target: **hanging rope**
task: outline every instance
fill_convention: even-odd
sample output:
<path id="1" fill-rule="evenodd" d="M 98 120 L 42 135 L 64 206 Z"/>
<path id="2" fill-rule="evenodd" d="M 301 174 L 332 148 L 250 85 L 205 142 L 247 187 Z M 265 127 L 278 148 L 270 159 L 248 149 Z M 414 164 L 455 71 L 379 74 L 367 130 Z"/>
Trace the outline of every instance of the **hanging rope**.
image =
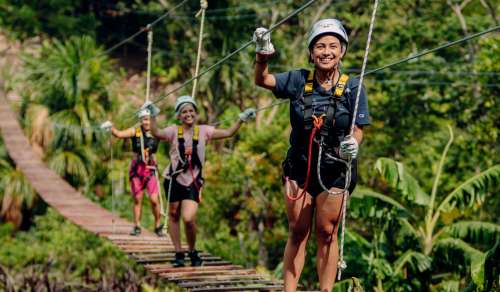
<path id="1" fill-rule="evenodd" d="M 376 18 L 376 14 L 378 7 L 378 0 L 375 0 L 368 33 L 367 40 L 363 62 L 362 67 L 360 79 L 357 91 L 354 110 L 353 114 L 353 118 L 350 131 L 350 136 L 352 136 L 354 132 L 355 124 L 356 120 L 360 94 L 361 93 L 364 76 L 369 52 L 373 29 L 375 22 Z M 344 241 L 346 225 L 345 220 L 346 222 L 347 202 L 348 199 L 346 189 L 342 195 L 343 196 L 342 203 L 342 219 L 341 224 L 342 224 L 339 256 L 338 269 L 338 280 L 340 280 L 342 272 L 347 266 L 346 262 L 344 260 Z M 348 161 L 349 167 L 347 168 L 346 179 L 348 174 L 350 181 L 351 169 L 351 164 L 352 162 L 350 158 Z"/>
<path id="2" fill-rule="evenodd" d="M 147 68 L 146 89 L 146 93 L 145 100 L 146 102 L 150 100 L 150 93 L 151 73 L 152 50 L 153 38 L 153 30 L 151 24 L 148 24 L 147 27 L 148 34 L 147 37 L 148 41 L 147 54 L 148 55 L 147 60 Z"/>
<path id="3" fill-rule="evenodd" d="M 163 232 L 167 233 L 168 229 L 168 219 L 169 207 L 168 206 L 167 209 L 165 213 L 165 206 L 163 202 L 162 195 L 161 186 L 159 178 L 159 170 L 157 165 L 155 165 L 155 176 L 157 184 L 158 192 L 160 207 L 160 215 L 164 217 L 164 221 L 162 233 Z M 167 207 L 168 205 L 169 203 L 167 200 Z"/>
<path id="4" fill-rule="evenodd" d="M 113 213 L 112 222 L 112 233 L 115 234 L 115 199 L 114 180 L 113 176 L 112 174 L 111 176 L 111 182 L 112 202 L 112 215 Z M 109 141 L 110 155 L 110 161 L 111 167 L 112 169 L 113 168 L 114 162 L 113 152 L 112 141 L 112 134 L 110 133 Z M 111 174 L 113 173 L 113 171 L 111 168 Z"/>
<path id="5" fill-rule="evenodd" d="M 201 0 L 200 3 L 200 7 L 201 7 L 200 11 L 196 14 L 196 17 L 199 17 L 201 13 L 200 28 L 198 43 L 198 46 L 196 63 L 194 76 L 197 76 L 199 73 L 199 69 L 201 56 L 203 37 L 204 26 L 205 16 L 205 12 L 208 7 L 208 4 L 207 0 Z M 191 97 L 195 98 L 196 91 L 198 82 L 198 79 L 195 79 L 193 83 L 193 87 Z"/>

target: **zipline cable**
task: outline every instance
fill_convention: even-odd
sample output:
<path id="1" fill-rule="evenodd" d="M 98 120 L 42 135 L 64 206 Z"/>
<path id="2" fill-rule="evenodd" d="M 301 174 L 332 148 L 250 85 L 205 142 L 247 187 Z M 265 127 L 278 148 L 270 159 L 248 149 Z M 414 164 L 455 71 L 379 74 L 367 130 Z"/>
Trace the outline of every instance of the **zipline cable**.
<path id="1" fill-rule="evenodd" d="M 126 38 L 99 54 L 85 61 L 87 62 L 94 59 L 98 58 L 102 56 L 110 53 L 118 48 L 134 39 L 142 33 L 148 30 L 148 27 L 152 27 L 164 19 L 168 16 L 173 12 L 188 2 L 188 0 L 184 0 L 163 14 L 145 27 L 140 29 L 136 32 L 130 36 Z"/>
<path id="2" fill-rule="evenodd" d="M 425 50 L 413 56 L 407 57 L 394 62 L 372 70 L 367 71 L 364 75 L 367 76 L 389 68 L 409 61 L 420 57 L 461 43 L 495 31 L 500 29 L 500 26 L 496 26 L 488 29 L 465 37 L 458 40 L 452 41 L 437 47 L 427 50 Z M 52 122 L 54 123 L 50 123 L 56 127 L 67 128 L 76 128 L 83 129 L 83 131 L 102 131 L 98 125 L 86 127 L 67 125 L 62 125 Z M 159 102 L 167 96 L 184 87 L 190 82 L 194 80 L 195 77 L 199 77 L 208 72 L 203 72 L 198 75 L 192 78 L 181 85 L 177 88 L 168 93 L 164 96 L 158 99 L 155 103 Z M 484 72 L 488 75 L 493 75 L 500 74 L 500 72 Z M 499 84 L 495 83 L 491 83 L 491 87 L 495 87 Z M 277 103 L 273 105 L 276 106 L 282 103 Z M 221 65 L 217 63 L 211 66 Z"/>
<path id="3" fill-rule="evenodd" d="M 377 72 L 409 61 L 423 56 L 458 44 L 469 40 L 495 31 L 500 29 L 500 25 L 499 25 L 477 33 L 467 36 L 458 40 L 452 41 L 429 50 L 425 50 L 415 55 L 399 60 L 376 69 L 370 70 L 364 74 L 366 76 Z"/>
<path id="4" fill-rule="evenodd" d="M 194 76 L 172 90 L 171 90 L 164 95 L 153 102 L 155 104 L 161 101 L 170 95 L 178 91 L 186 86 L 190 83 L 206 74 L 214 69 L 218 67 L 226 61 L 234 56 L 254 43 L 254 41 L 250 40 L 237 49 L 232 52 L 228 54 L 224 57 L 198 74 Z M 302 12 L 304 10 L 318 0 L 310 0 L 294 11 L 277 23 L 271 26 L 265 34 L 271 33 L 273 31 L 291 18 Z"/>

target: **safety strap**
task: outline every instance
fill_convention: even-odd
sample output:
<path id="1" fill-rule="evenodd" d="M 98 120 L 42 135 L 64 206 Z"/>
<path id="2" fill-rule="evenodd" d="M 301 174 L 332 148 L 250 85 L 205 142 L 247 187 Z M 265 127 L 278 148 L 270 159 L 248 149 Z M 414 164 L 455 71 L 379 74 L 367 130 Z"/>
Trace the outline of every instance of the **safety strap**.
<path id="1" fill-rule="evenodd" d="M 314 71 L 308 71 L 308 76 L 304 87 L 304 91 L 303 95 L 304 99 L 304 121 L 305 129 L 308 130 L 312 129 L 313 125 L 313 119 L 312 98 L 314 77 Z"/>
<path id="2" fill-rule="evenodd" d="M 333 92 L 333 98 L 330 99 L 330 103 L 326 115 L 326 119 L 325 123 L 320 132 L 323 136 L 328 136 L 328 132 L 329 128 L 334 122 L 336 106 L 335 103 L 337 101 L 341 98 L 344 93 L 349 77 L 349 76 L 345 74 L 341 74 Z M 312 99 L 314 76 L 314 71 L 308 71 L 308 76 L 304 87 L 304 91 L 303 95 L 304 99 L 304 121 L 305 129 L 308 130 L 312 129 L 313 125 L 313 116 Z"/>
<path id="3" fill-rule="evenodd" d="M 199 140 L 199 126 L 195 126 L 193 130 L 193 142 L 198 142 Z M 177 138 L 180 139 L 184 140 L 184 133 L 183 128 L 184 127 L 180 126 L 178 128 Z"/>
<path id="4" fill-rule="evenodd" d="M 334 91 L 333 96 L 330 100 L 326 115 L 325 123 L 321 129 L 320 134 L 325 137 L 329 137 L 329 132 L 330 128 L 334 126 L 335 122 L 335 116 L 337 108 L 336 102 L 340 101 L 346 87 L 347 82 L 349 78 L 347 74 L 342 74 L 339 79 L 336 86 Z"/>
<path id="5" fill-rule="evenodd" d="M 141 157 L 142 161 L 146 161 L 145 157 L 144 140 L 144 139 L 141 127 L 139 127 L 135 129 L 136 131 L 136 138 L 139 138 L 140 140 L 140 145 Z"/>
<path id="6" fill-rule="evenodd" d="M 179 125 L 177 134 L 178 144 L 178 151 L 181 163 L 178 164 L 177 169 L 178 170 L 182 168 L 187 168 L 189 164 L 189 161 L 186 161 L 187 158 L 185 154 L 185 150 L 184 143 L 185 143 L 183 127 Z M 196 165 L 200 166 L 199 159 L 197 155 L 197 147 L 199 140 L 199 126 L 196 126 L 193 128 L 192 147 L 191 159 L 195 159 L 197 161 L 194 161 Z"/>

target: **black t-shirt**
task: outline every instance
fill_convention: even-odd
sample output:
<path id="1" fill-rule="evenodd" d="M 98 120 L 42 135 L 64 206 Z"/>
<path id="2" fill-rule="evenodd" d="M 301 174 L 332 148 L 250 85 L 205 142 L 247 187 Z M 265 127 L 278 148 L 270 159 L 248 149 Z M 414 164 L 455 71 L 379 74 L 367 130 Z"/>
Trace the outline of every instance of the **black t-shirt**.
<path id="1" fill-rule="evenodd" d="M 307 148 L 309 134 L 304 128 L 304 102 L 303 93 L 309 70 L 300 69 L 276 74 L 274 74 L 277 83 L 273 92 L 277 98 L 290 100 L 290 118 L 292 129 L 290 140 L 291 148 L 301 152 Z M 351 76 L 348 80 L 344 95 L 346 97 L 342 102 L 343 106 L 350 112 L 350 118 L 342 119 L 337 120 L 332 130 L 337 133 L 343 132 L 346 136 L 349 132 L 355 103 L 357 89 L 359 85 L 359 79 Z M 332 96 L 332 90 L 327 91 L 314 80 L 313 86 L 312 99 L 313 112 L 316 116 L 326 112 L 328 108 L 328 104 L 324 102 L 326 96 Z M 370 124 L 367 97 L 362 87 L 360 95 L 356 120 L 356 124 L 361 126 Z"/>

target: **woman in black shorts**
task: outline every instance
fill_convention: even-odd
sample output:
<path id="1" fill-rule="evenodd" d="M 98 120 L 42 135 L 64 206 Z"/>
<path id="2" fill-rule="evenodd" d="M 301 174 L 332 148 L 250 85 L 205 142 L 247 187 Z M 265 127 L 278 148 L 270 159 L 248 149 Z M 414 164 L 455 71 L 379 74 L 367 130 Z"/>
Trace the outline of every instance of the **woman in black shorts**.
<path id="1" fill-rule="evenodd" d="M 158 129 L 154 115 L 152 119 L 151 130 L 155 138 L 171 143 L 170 157 L 171 163 L 164 173 L 164 188 L 169 200 L 169 233 L 176 250 L 174 266 L 180 267 L 185 265 L 185 255 L 181 249 L 180 230 L 180 218 L 184 223 L 188 247 L 188 253 L 192 266 L 199 266 L 203 263 L 195 248 L 196 236 L 196 216 L 201 197 L 203 182 L 202 170 L 204 165 L 206 144 L 211 140 L 227 138 L 233 136 L 242 124 L 255 116 L 255 110 L 251 108 L 239 114 L 239 120 L 226 130 L 207 125 L 201 125 L 197 124 L 198 114 L 196 101 L 190 96 L 182 96 L 177 99 L 175 106 L 175 113 L 181 125 L 172 125 L 162 129 Z M 152 113 L 159 113 L 159 109 L 149 102 L 144 107 L 149 108 Z"/>
<path id="2" fill-rule="evenodd" d="M 255 84 L 272 91 L 276 97 L 290 100 L 290 119 L 292 130 L 290 137 L 290 147 L 283 165 L 283 178 L 285 186 L 285 198 L 289 227 L 289 234 L 284 255 L 284 279 L 285 291 L 295 291 L 303 268 L 307 241 L 315 215 L 317 242 L 318 242 L 317 267 L 321 291 L 332 291 L 338 266 L 338 251 L 337 234 L 342 211 L 343 200 L 353 191 L 356 183 L 356 158 L 359 145 L 363 136 L 363 126 L 369 124 L 367 97 L 362 89 L 353 136 L 349 135 L 359 80 L 340 73 L 340 64 L 347 51 L 348 36 L 340 21 L 333 19 L 323 19 L 313 25 L 308 38 L 309 62 L 314 66 L 313 70 L 300 69 L 276 74 L 269 74 L 267 60 L 275 52 L 265 28 L 258 28 L 253 35 L 257 45 L 256 55 Z M 346 173 L 348 165 L 337 159 L 352 161 L 350 175 Z M 346 192 L 342 192 L 346 185 L 350 176 L 350 184 Z M 319 168 L 318 163 L 320 143 L 322 147 Z M 318 175 L 317 168 L 321 171 Z"/>

